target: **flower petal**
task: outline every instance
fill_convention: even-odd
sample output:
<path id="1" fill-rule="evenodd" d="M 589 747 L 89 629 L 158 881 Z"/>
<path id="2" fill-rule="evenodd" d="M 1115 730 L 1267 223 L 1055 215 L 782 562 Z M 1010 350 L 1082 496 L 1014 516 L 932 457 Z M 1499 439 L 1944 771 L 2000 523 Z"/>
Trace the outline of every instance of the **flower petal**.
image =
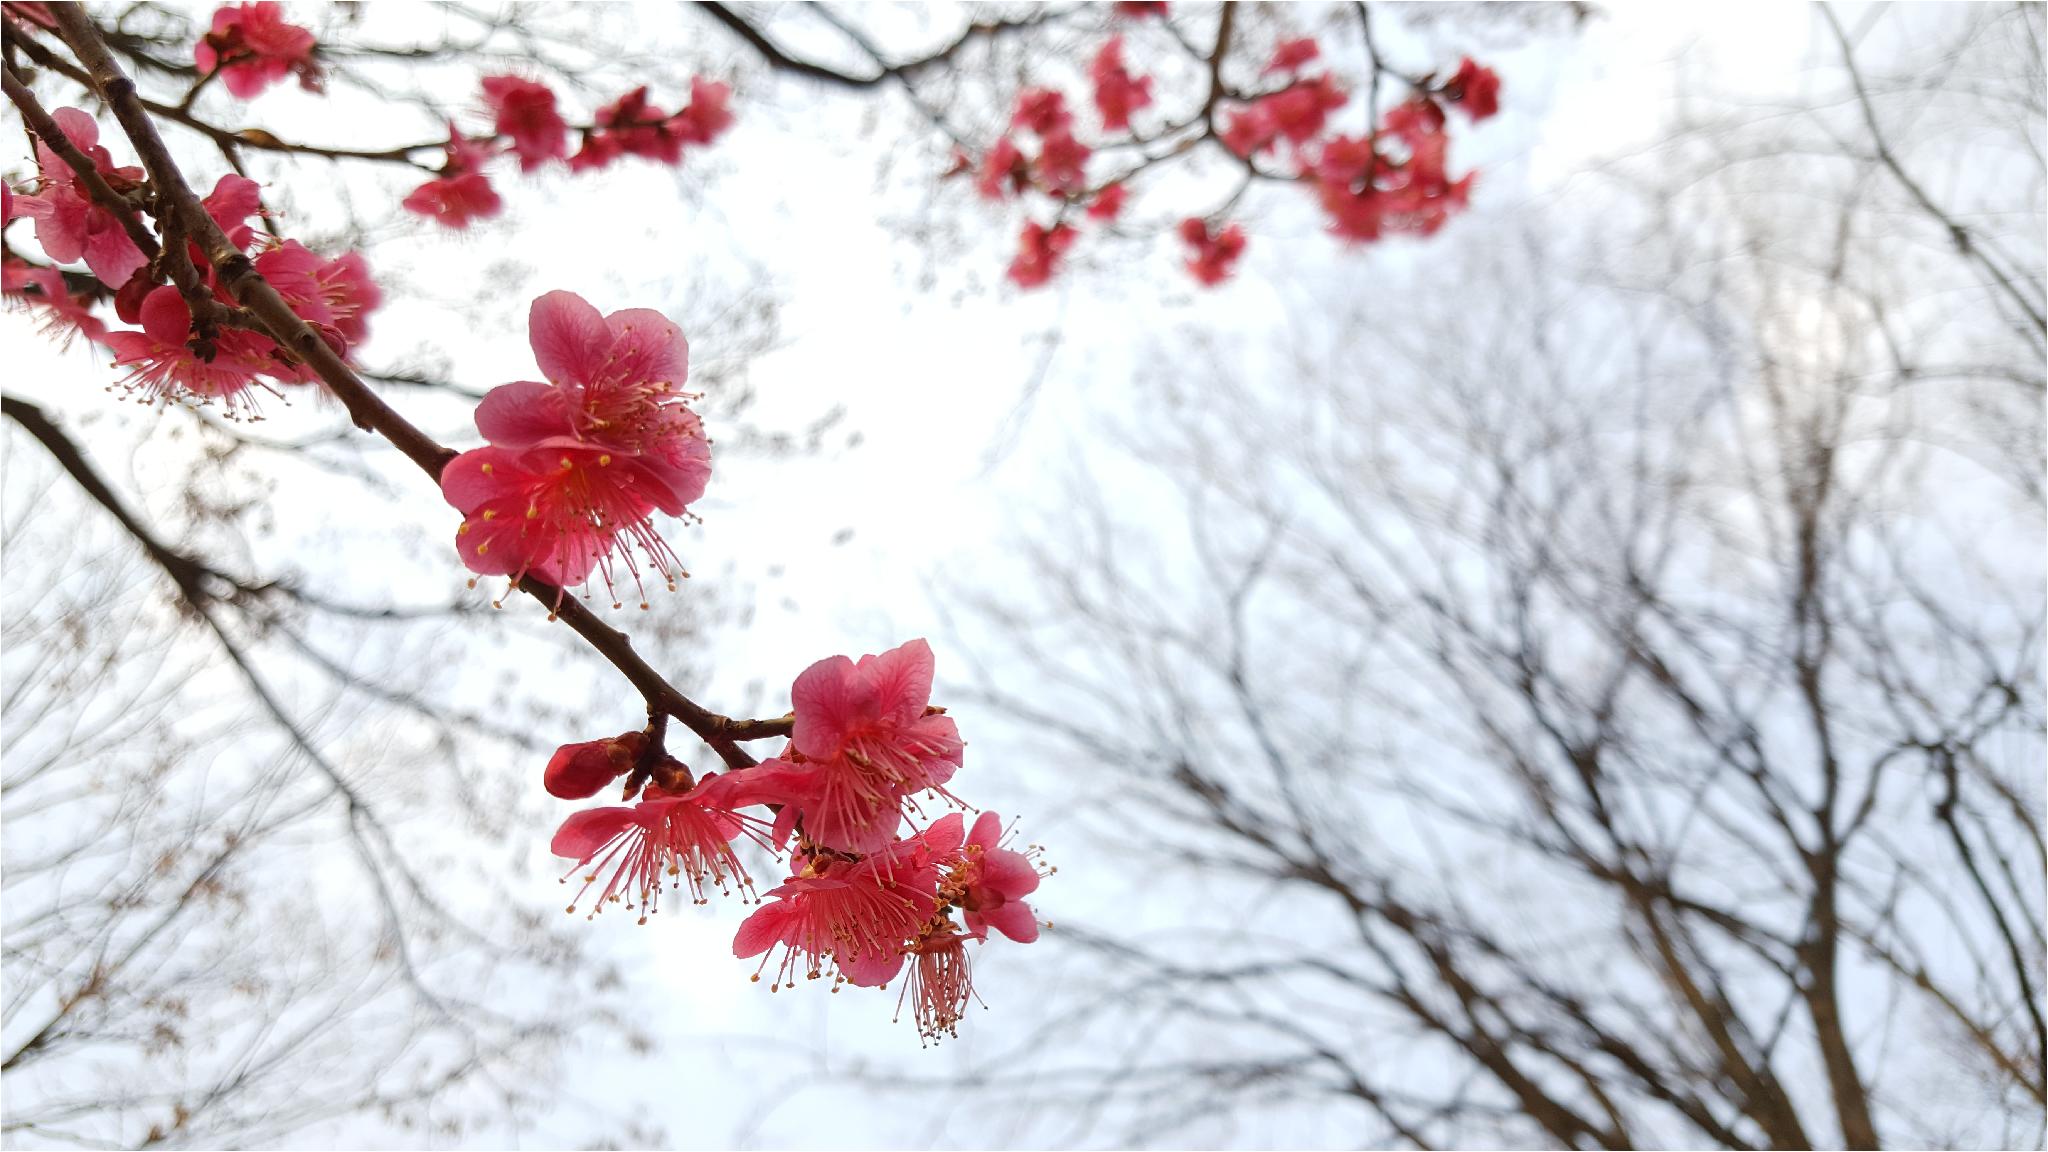
<path id="1" fill-rule="evenodd" d="M 688 344 L 680 327 L 659 312 L 649 309 L 628 309 L 612 313 L 604 320 L 611 335 L 604 379 L 636 385 L 651 382 L 681 385 L 688 376 Z"/>
<path id="2" fill-rule="evenodd" d="M 122 285 L 148 262 L 135 243 L 110 214 L 95 208 L 87 216 L 88 231 L 81 256 L 89 268 L 104 284 Z"/>
<path id="3" fill-rule="evenodd" d="M 487 502 L 517 494 L 535 479 L 523 466 L 515 453 L 496 447 L 486 447 L 462 453 L 444 467 L 440 480 L 444 498 L 458 510 L 467 515 L 475 512 Z"/>
<path id="4" fill-rule="evenodd" d="M 889 952 L 861 951 L 851 955 L 835 954 L 834 961 L 840 972 L 845 975 L 850 984 L 865 987 L 882 987 L 887 985 L 902 968 L 904 956 L 901 951 Z"/>
<path id="5" fill-rule="evenodd" d="M 1028 943 L 1035 941 L 1039 934 L 1038 924 L 1028 904 L 1013 900 L 978 914 L 980 919 L 1015 942 Z"/>
<path id="6" fill-rule="evenodd" d="M 591 859 L 606 845 L 622 833 L 639 824 L 638 813 L 630 807 L 605 807 L 572 813 L 562 824 L 551 841 L 550 849 L 555 855 L 585 862 Z"/>
<path id="7" fill-rule="evenodd" d="M 99 141 L 99 129 L 95 119 L 89 114 L 78 108 L 67 107 L 58 109 L 51 113 L 51 118 L 68 139 L 82 152 L 89 152 Z"/>
<path id="8" fill-rule="evenodd" d="M 938 858 L 950 857 L 960 850 L 963 838 L 964 819 L 959 812 L 950 812 L 936 820 L 918 837 L 927 852 Z"/>
<path id="9" fill-rule="evenodd" d="M 536 299 L 529 312 L 530 341 L 543 374 L 550 382 L 584 384 L 593 382 L 603 367 L 606 354 L 612 341 L 612 335 L 602 315 L 579 295 L 565 291 L 552 291 Z"/>
<path id="10" fill-rule="evenodd" d="M 155 289 L 145 299 L 140 310 L 140 322 L 145 333 L 159 344 L 169 348 L 182 349 L 190 335 L 191 315 L 189 307 L 176 287 L 165 286 Z"/>
<path id="11" fill-rule="evenodd" d="M 983 812 L 977 819 L 967 838 L 967 843 L 982 847 L 985 851 L 996 848 L 1001 836 L 1001 822 L 999 814 L 991 810 Z"/>
<path id="12" fill-rule="evenodd" d="M 923 716 L 931 694 L 934 669 L 934 657 L 928 642 L 920 637 L 862 663 L 863 684 L 874 694 L 880 715 L 899 724 L 907 724 Z"/>
<path id="13" fill-rule="evenodd" d="M 1030 894 L 1038 888 L 1041 878 L 1027 857 L 1022 853 L 1000 848 L 986 852 L 982 861 L 982 884 L 1007 899 L 1013 901 Z"/>
<path id="14" fill-rule="evenodd" d="M 787 930 L 787 922 L 794 906 L 785 900 L 761 906 L 743 922 L 735 935 L 733 947 L 734 955 L 742 959 L 760 955 L 784 940 Z"/>
<path id="15" fill-rule="evenodd" d="M 504 384 L 489 391 L 478 405 L 475 415 L 476 426 L 485 439 L 496 447 L 518 450 L 534 447 L 551 437 L 573 435 L 565 393 L 560 389 L 540 382 L 520 381 Z"/>
<path id="16" fill-rule="evenodd" d="M 792 741 L 803 756 L 821 761 L 837 757 L 843 747 L 848 729 L 855 717 L 856 667 L 846 656 L 833 656 L 813 664 L 797 677 L 792 686 L 792 702 L 795 719 L 792 729 Z"/>
<path id="17" fill-rule="evenodd" d="M 695 448 L 676 453 L 677 459 L 665 460 L 652 456 L 643 456 L 630 460 L 626 466 L 635 483 L 635 490 L 656 507 L 668 515 L 679 516 L 693 503 L 702 497 L 708 486 L 711 470 L 708 446 L 700 439 L 685 442 Z"/>

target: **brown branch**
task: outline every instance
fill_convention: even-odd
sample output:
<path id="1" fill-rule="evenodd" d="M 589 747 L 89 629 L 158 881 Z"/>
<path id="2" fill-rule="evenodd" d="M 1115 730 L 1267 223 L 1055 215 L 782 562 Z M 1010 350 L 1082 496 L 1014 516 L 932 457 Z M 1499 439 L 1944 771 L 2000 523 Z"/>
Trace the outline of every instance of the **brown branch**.
<path id="1" fill-rule="evenodd" d="M 2021 310 L 2036 329 L 2048 334 L 2048 315 L 2022 293 L 2009 274 L 1994 262 L 1969 228 L 1942 209 L 1916 180 L 1911 177 L 1890 147 L 1877 119 L 1874 104 L 1846 33 L 1829 4 L 1822 2 L 1819 7 L 1840 51 L 1844 67 L 1850 77 L 1860 111 L 1872 138 L 1877 158 L 1922 209 L 1946 230 L 1957 250 L 1983 267 L 1997 285 Z"/>
<path id="2" fill-rule="evenodd" d="M 1996 898 L 1957 819 L 1959 796 L 1959 775 L 1956 757 L 1951 749 L 1943 749 L 1939 756 L 1944 792 L 1933 810 L 1937 821 L 1943 825 L 1976 891 L 1982 900 L 2005 946 L 2033 1034 L 2037 1067 L 2048 1067 L 2048 1024 L 2044 1019 L 2029 973 L 2034 966 L 2020 942 L 2003 907 Z"/>
<path id="3" fill-rule="evenodd" d="M 878 87 L 888 79 L 887 71 L 871 77 L 846 73 L 815 62 L 790 55 L 726 4 L 713 2 L 700 2 L 697 6 L 746 43 L 767 63 L 775 69 L 838 86 L 859 90 Z"/>
<path id="4" fill-rule="evenodd" d="M 410 159 L 414 153 L 442 149 L 447 141 L 434 140 L 382 149 L 354 149 L 301 144 L 283 140 L 260 128 L 230 129 L 205 121 L 187 109 L 138 95 L 134 98 L 150 113 L 205 135 L 224 150 L 248 148 L 264 151 L 339 159 L 405 163 L 431 172 L 434 166 Z M 17 35 L 12 23 L 5 27 L 7 45 L 17 48 L 37 64 L 89 88 L 97 88 L 89 71 L 79 67 L 27 35 Z"/>
<path id="5" fill-rule="evenodd" d="M 999 20 L 971 23 L 946 45 L 915 59 L 892 65 L 864 36 L 851 31 L 837 16 L 821 6 L 816 10 L 820 16 L 855 42 L 880 70 L 873 76 L 856 75 L 789 54 L 726 3 L 702 0 L 696 6 L 745 42 L 773 68 L 837 86 L 859 90 L 874 88 L 892 80 L 904 84 L 912 74 L 946 63 L 977 38 L 995 38 L 1055 22 L 1071 14 L 1076 9 L 1046 10 L 1018 20 Z"/>
<path id="6" fill-rule="evenodd" d="M 9 395 L 0 395 L 0 412 L 37 440 L 86 493 L 115 519 L 171 579 L 184 599 L 193 605 L 220 600 L 226 595 L 210 585 L 217 582 L 227 585 L 230 593 L 253 591 L 194 558 L 165 544 L 132 514 L 83 455 L 76 442 L 53 423 L 39 406 Z"/>
<path id="7" fill-rule="evenodd" d="M 95 24 L 76 3 L 51 5 L 65 39 L 137 151 L 154 184 L 163 210 L 177 214 L 217 271 L 221 285 L 249 309 L 277 343 L 309 364 L 348 410 L 356 426 L 382 435 L 435 480 L 455 452 L 439 444 L 382 400 L 287 303 L 213 221 L 176 166 L 134 84 L 113 59 Z M 681 721 L 731 768 L 749 767 L 756 761 L 736 744 L 739 740 L 777 735 L 774 721 L 756 729 L 706 709 L 680 692 L 633 650 L 629 636 L 608 625 L 563 590 L 528 575 L 518 586 L 543 604 L 617 668 L 652 706 Z M 759 731 L 760 735 L 741 737 L 735 731 Z"/>

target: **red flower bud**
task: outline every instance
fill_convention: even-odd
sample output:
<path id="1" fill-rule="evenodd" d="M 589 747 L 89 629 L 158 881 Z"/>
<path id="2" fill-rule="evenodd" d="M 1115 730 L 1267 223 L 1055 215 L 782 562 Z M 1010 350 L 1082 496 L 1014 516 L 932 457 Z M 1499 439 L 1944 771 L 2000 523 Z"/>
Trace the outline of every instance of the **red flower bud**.
<path id="1" fill-rule="evenodd" d="M 558 749 L 549 762 L 544 773 L 544 784 L 547 791 L 558 798 L 576 800 L 593 796 L 630 769 L 645 748 L 646 736 L 635 730 L 610 739 L 568 744 Z"/>

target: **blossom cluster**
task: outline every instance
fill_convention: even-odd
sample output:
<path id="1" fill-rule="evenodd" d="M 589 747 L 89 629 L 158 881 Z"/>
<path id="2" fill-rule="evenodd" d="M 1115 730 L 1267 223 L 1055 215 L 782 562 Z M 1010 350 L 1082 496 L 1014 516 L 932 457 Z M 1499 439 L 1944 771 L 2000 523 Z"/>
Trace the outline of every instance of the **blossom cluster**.
<path id="1" fill-rule="evenodd" d="M 475 220 L 498 215 L 504 205 L 485 168 L 500 153 L 515 156 L 521 172 L 530 173 L 558 160 L 577 172 L 601 169 L 626 156 L 637 156 L 670 166 L 679 163 L 686 148 L 710 144 L 732 124 L 729 85 L 693 78 L 688 104 L 671 114 L 653 105 L 643 85 L 597 110 L 590 125 L 576 130 L 561 113 L 555 92 L 542 82 L 512 74 L 495 74 L 481 79 L 481 112 L 491 120 L 489 131 L 466 134 L 451 120 L 442 164 L 433 177 L 403 197 L 402 207 L 453 229 L 465 229 Z M 249 101 L 288 76 L 296 76 L 306 90 L 320 92 L 324 77 L 313 32 L 285 20 L 282 4 L 272 0 L 222 5 L 213 14 L 208 32 L 194 47 L 194 65 L 205 82 L 217 76 L 233 97 Z M 45 28 L 55 26 L 41 3 L 8 3 L 8 11 Z M 571 155 L 570 138 L 580 131 L 580 147 Z"/>
<path id="2" fill-rule="evenodd" d="M 1431 235 L 1468 203 L 1473 174 L 1452 179 L 1448 172 L 1447 107 L 1477 123 L 1498 112 L 1499 77 L 1467 57 L 1449 78 L 1424 77 L 1414 83 L 1411 95 L 1387 111 L 1373 131 L 1358 137 L 1329 131 L 1330 116 L 1347 105 L 1348 97 L 1326 74 L 1307 75 L 1304 68 L 1318 56 L 1313 40 L 1283 43 L 1268 70 L 1291 76 L 1287 87 L 1229 112 L 1223 142 L 1246 161 L 1285 150 L 1291 161 L 1288 177 L 1311 186 L 1329 219 L 1330 231 L 1346 241 L 1365 242 L 1396 234 Z"/>
<path id="3" fill-rule="evenodd" d="M 46 257 L 60 264 L 82 262 L 90 275 L 78 276 L 9 255 L 4 265 L 6 298 L 42 313 L 45 329 L 66 338 L 79 334 L 114 351 L 114 366 L 129 369 L 117 385 L 148 402 L 181 398 L 220 403 L 230 415 L 254 415 L 256 393 L 285 385 L 313 383 L 315 376 L 304 360 L 239 320 L 237 301 L 198 246 L 187 244 L 184 254 L 199 282 L 191 297 L 169 281 L 168 259 L 149 260 L 114 209 L 94 199 L 75 170 L 44 140 L 36 141 L 38 175 L 32 192 L 5 191 L 4 224 L 27 217 Z M 249 223 L 263 213 L 260 187 L 251 180 L 232 174 L 223 176 L 202 203 L 213 220 L 287 303 L 343 358 L 367 336 L 367 320 L 382 298 L 360 253 L 323 257 L 294 240 L 275 240 Z M 51 115 L 71 148 L 88 159 L 103 182 L 117 195 L 142 199 L 148 191 L 141 168 L 117 164 L 99 140 L 99 125 L 83 110 L 63 107 Z M 117 320 L 137 328 L 113 328 L 93 310 L 97 299 L 110 296 Z"/>
<path id="4" fill-rule="evenodd" d="M 647 86 L 638 87 L 597 110 L 590 126 L 581 129 L 579 147 L 571 154 L 572 127 L 560 111 L 555 92 L 543 83 L 511 74 L 485 76 L 481 81 L 483 106 L 492 119 L 490 133 L 466 136 L 451 120 L 444 162 L 436 176 L 410 193 L 402 202 L 406 208 L 457 230 L 498 213 L 503 206 L 485 171 L 486 165 L 501 152 L 516 156 L 520 171 L 528 174 L 560 160 L 573 172 L 598 171 L 629 155 L 672 166 L 680 163 L 687 149 L 711 144 L 732 125 L 729 85 L 700 78 L 692 79 L 689 102 L 678 111 L 668 113 L 650 101 Z"/>
<path id="5" fill-rule="evenodd" d="M 1011 123 L 1012 131 L 999 139 L 974 165 L 963 154 L 956 159 L 956 172 L 973 168 L 975 188 L 984 199 L 997 200 L 1040 193 L 1055 206 L 1055 220 L 1049 225 L 1027 218 L 1019 234 L 1019 251 L 1008 270 L 1008 277 L 1022 288 L 1037 287 L 1049 282 L 1079 232 L 1065 217 L 1079 204 L 1088 220 L 1108 225 L 1121 213 L 1126 193 L 1120 182 L 1091 187 L 1085 170 L 1094 151 L 1075 136 L 1075 121 L 1062 92 L 1036 86 L 1019 93 Z M 1098 82 L 1097 110 L 1105 126 L 1128 127 L 1130 114 L 1150 103 L 1150 78 L 1134 78 L 1122 67 L 1120 38 L 1108 42 L 1097 56 L 1094 69 Z"/>
<path id="6" fill-rule="evenodd" d="M 269 0 L 250 3 L 223 5 L 213 13 L 208 33 L 195 46 L 195 66 L 204 78 L 217 74 L 231 94 L 248 101 L 287 76 L 296 75 L 306 91 L 322 91 L 323 73 L 315 57 L 316 39 L 308 29 L 284 21 L 281 3 Z"/>
<path id="7" fill-rule="evenodd" d="M 1261 73 L 1257 92 L 1221 87 L 1193 120 L 1176 121 L 1142 114 L 1155 105 L 1155 78 L 1134 72 L 1125 56 L 1125 36 L 1117 33 L 1099 46 L 1086 69 L 1099 132 L 1084 132 L 1059 89 L 1027 86 L 1017 97 L 1008 130 L 976 158 L 960 151 L 949 175 L 971 173 L 977 193 L 991 201 L 1040 197 L 1052 208 L 1051 220 L 1025 219 L 1007 276 L 1022 289 L 1048 284 L 1088 223 L 1107 227 L 1122 215 L 1130 181 L 1150 166 L 1208 138 L 1187 132 L 1214 129 L 1214 140 L 1253 178 L 1304 185 L 1315 194 L 1335 235 L 1349 242 L 1366 242 L 1391 234 L 1431 234 L 1467 203 L 1473 177 L 1448 175 L 1447 107 L 1477 122 L 1498 111 L 1499 77 L 1468 58 L 1448 77 L 1407 78 L 1412 93 L 1360 136 L 1337 133 L 1332 123 L 1354 104 L 1354 95 L 1320 66 L 1321 46 L 1311 37 L 1282 40 Z M 1176 230 L 1187 250 L 1186 269 L 1199 284 L 1213 286 L 1229 278 L 1247 245 L 1243 227 L 1216 219 L 1239 199 L 1234 193 L 1223 210 L 1183 219 Z M 1116 16 L 1132 20 L 1167 18 L 1167 4 L 1116 4 Z M 1090 173 L 1091 160 L 1113 150 L 1142 157 L 1116 171 Z"/>
<path id="8" fill-rule="evenodd" d="M 971 827 L 957 810 L 914 828 L 920 797 L 962 807 L 946 788 L 963 764 L 963 744 L 952 719 L 930 704 L 935 659 L 926 641 L 916 639 L 881 655 L 822 659 L 795 678 L 789 741 L 777 757 L 754 766 L 696 778 L 645 731 L 563 746 L 543 773 L 546 790 L 561 799 L 588 799 L 623 778 L 626 804 L 579 811 L 565 820 L 551 843 L 555 854 L 574 859 L 582 885 L 569 911 L 620 904 L 646 918 L 656 912 L 664 890 L 684 890 L 700 905 L 716 890 L 761 904 L 738 928 L 733 951 L 741 959 L 760 957 L 754 979 L 767 975 L 772 989 L 794 987 L 797 977 L 880 989 L 902 979 L 898 995 L 926 1039 L 950 1035 L 973 997 L 970 944 L 980 947 L 994 933 L 1023 944 L 1036 940 L 1040 926 L 1027 900 L 1042 879 L 1038 848 L 1011 848 L 997 814 L 981 812 Z M 761 897 L 735 846 L 743 838 L 786 865 L 787 875 Z"/>

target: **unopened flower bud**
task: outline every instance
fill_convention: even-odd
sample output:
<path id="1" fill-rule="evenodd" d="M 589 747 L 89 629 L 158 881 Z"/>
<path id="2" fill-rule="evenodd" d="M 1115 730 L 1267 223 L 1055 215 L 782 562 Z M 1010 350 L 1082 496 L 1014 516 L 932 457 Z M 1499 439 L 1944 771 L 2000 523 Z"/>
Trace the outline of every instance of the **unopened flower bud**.
<path id="1" fill-rule="evenodd" d="M 564 799 L 585 799 L 598 793 L 620 775 L 627 773 L 645 748 L 646 738 L 643 732 L 632 731 L 613 738 L 564 745 L 551 757 L 544 774 L 544 784 L 549 794 Z"/>

